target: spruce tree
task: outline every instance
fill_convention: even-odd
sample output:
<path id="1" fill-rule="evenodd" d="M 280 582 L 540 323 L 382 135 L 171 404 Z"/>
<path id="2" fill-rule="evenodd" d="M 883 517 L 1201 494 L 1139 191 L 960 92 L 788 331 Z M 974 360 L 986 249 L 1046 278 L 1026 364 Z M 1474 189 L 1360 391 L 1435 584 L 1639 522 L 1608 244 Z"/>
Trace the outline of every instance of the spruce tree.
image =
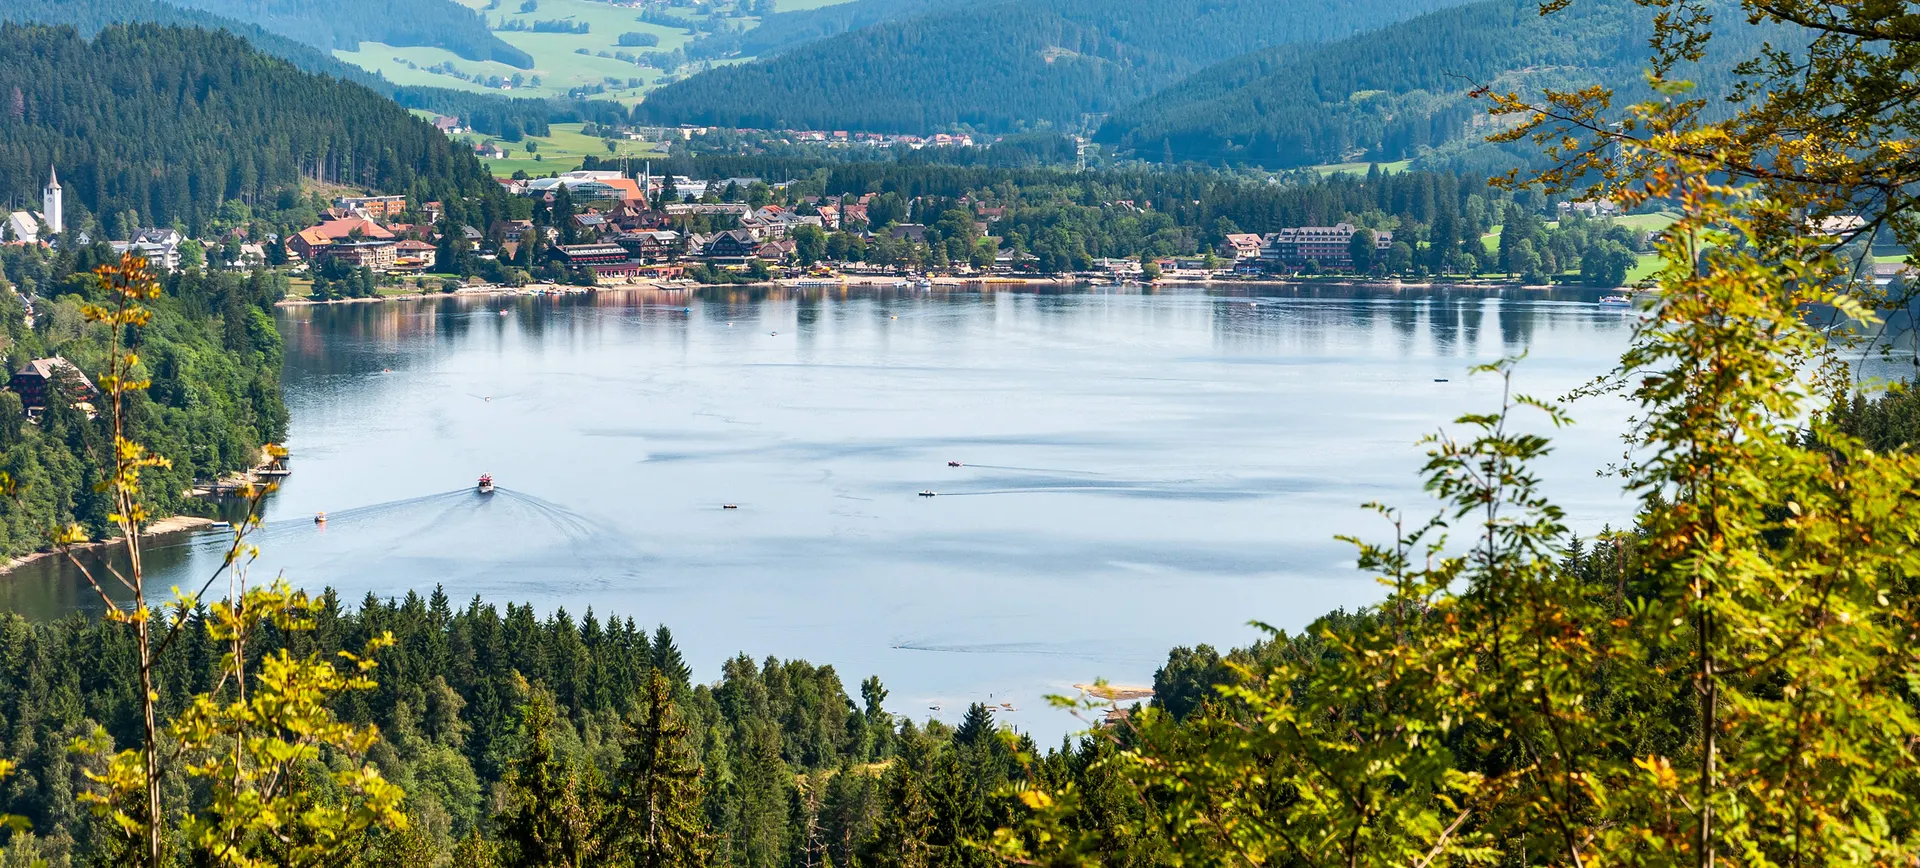
<path id="1" fill-rule="evenodd" d="M 644 868 L 676 868 L 706 863 L 705 833 L 701 816 L 701 768 L 693 753 L 690 727 L 681 720 L 674 707 L 671 683 L 659 670 L 650 673 L 643 706 L 629 717 L 621 740 L 622 756 L 609 800 L 613 803 L 613 847 L 623 864 Z"/>
<path id="2" fill-rule="evenodd" d="M 554 747 L 552 733 L 556 720 L 551 698 L 536 690 L 522 711 L 523 741 L 519 755 L 512 760 L 508 768 L 509 808 L 495 818 L 502 864 L 511 868 L 580 868 L 595 863 L 592 835 L 595 816 L 588 789 L 582 786 L 576 773 Z"/>
<path id="3" fill-rule="evenodd" d="M 677 688 L 684 687 L 690 684 L 691 673 L 674 641 L 670 630 L 663 624 L 656 629 L 651 646 L 653 668 L 661 672 Z"/>

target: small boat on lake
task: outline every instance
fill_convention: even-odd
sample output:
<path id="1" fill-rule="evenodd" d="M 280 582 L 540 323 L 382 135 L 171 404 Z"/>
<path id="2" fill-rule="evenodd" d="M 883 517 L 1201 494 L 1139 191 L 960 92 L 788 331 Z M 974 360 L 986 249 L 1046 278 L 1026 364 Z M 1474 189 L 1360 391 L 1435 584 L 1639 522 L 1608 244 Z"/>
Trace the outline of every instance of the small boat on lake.
<path id="1" fill-rule="evenodd" d="M 324 525 L 327 521 L 327 514 L 323 511 L 317 513 L 314 519 L 315 525 Z"/>
<path id="2" fill-rule="evenodd" d="M 489 474 L 484 474 L 479 477 L 477 488 L 478 493 L 483 494 L 492 494 L 495 489 L 493 477 Z"/>
<path id="3" fill-rule="evenodd" d="M 950 468 L 958 468 L 963 466 L 962 462 L 950 460 L 947 464 Z"/>
<path id="4" fill-rule="evenodd" d="M 937 493 L 931 490 L 924 490 L 918 494 L 919 496 L 928 498 L 937 496 Z"/>
<path id="5" fill-rule="evenodd" d="M 1623 295 L 1612 295 L 1601 298 L 1597 303 L 1603 307 L 1626 307 L 1632 305 L 1633 301 L 1630 297 Z"/>

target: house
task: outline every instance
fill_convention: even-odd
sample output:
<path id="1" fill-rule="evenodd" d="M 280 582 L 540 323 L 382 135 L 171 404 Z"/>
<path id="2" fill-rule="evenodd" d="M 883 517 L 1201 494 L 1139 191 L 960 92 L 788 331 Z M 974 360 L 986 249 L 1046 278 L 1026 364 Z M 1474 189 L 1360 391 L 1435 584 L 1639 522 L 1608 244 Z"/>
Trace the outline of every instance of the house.
<path id="1" fill-rule="evenodd" d="M 1565 219 L 1575 214 L 1591 218 L 1616 215 L 1620 212 L 1617 203 L 1610 200 L 1598 199 L 1597 200 L 1565 201 L 1557 203 L 1557 211 L 1560 218 Z"/>
<path id="2" fill-rule="evenodd" d="M 1336 269 L 1349 269 L 1353 266 L 1350 247 L 1351 238 L 1359 229 L 1348 223 L 1342 222 L 1330 227 L 1298 227 L 1282 229 L 1263 239 L 1262 261 L 1271 267 L 1290 268 L 1314 263 L 1323 268 Z M 1374 231 L 1376 252 L 1383 254 L 1393 245 L 1393 234 L 1389 231 Z"/>
<path id="3" fill-rule="evenodd" d="M 367 197 L 339 197 L 334 202 L 335 207 L 362 213 L 371 219 L 384 222 L 403 213 L 407 208 L 406 196 L 369 196 Z"/>
<path id="4" fill-rule="evenodd" d="M 572 216 L 572 220 L 576 228 L 585 232 L 596 235 L 609 229 L 611 225 L 604 215 L 596 211 L 589 211 Z"/>
<path id="5" fill-rule="evenodd" d="M 397 244 L 390 239 L 350 238 L 337 241 L 321 249 L 318 255 L 319 260 L 332 260 L 354 268 L 368 268 L 377 271 L 389 270 L 396 265 L 398 258 Z"/>
<path id="6" fill-rule="evenodd" d="M 656 261 L 676 257 L 681 251 L 681 241 L 679 233 L 668 230 L 653 230 L 627 233 L 617 236 L 613 240 L 627 251 L 632 258 L 644 261 Z"/>
<path id="7" fill-rule="evenodd" d="M 754 256 L 760 244 L 749 231 L 737 229 L 717 233 L 708 240 L 703 251 L 706 257 L 712 259 L 744 259 Z"/>
<path id="8" fill-rule="evenodd" d="M 162 271 L 171 272 L 179 269 L 181 262 L 179 248 L 184 239 L 181 233 L 171 229 L 143 229 L 136 232 L 130 240 L 110 242 L 115 253 L 123 255 L 131 253 L 146 259 L 151 266 Z M 243 258 L 246 249 L 243 245 Z"/>
<path id="9" fill-rule="evenodd" d="M 534 226 L 532 220 L 512 220 L 505 223 L 503 229 L 503 238 L 505 242 L 517 244 L 522 241 L 527 234 L 533 230 Z"/>
<path id="10" fill-rule="evenodd" d="M 670 222 L 666 213 L 649 209 L 642 200 L 631 200 L 617 203 L 607 213 L 607 217 L 614 225 L 623 230 L 630 231 L 652 230 L 665 228 Z"/>
<path id="11" fill-rule="evenodd" d="M 796 246 L 794 241 L 782 240 L 763 242 L 754 252 L 754 257 L 763 260 L 776 263 L 785 261 L 793 255 Z"/>
<path id="12" fill-rule="evenodd" d="M 1218 246 L 1217 251 L 1220 256 L 1237 261 L 1250 259 L 1257 260 L 1261 257 L 1262 241 L 1260 235 L 1248 233 L 1235 233 L 1226 235 Z"/>
<path id="13" fill-rule="evenodd" d="M 925 226 L 921 224 L 899 224 L 890 228 L 889 235 L 896 240 L 910 240 L 917 243 L 926 243 Z"/>
<path id="14" fill-rule="evenodd" d="M 436 129 L 447 135 L 455 135 L 464 132 L 457 117 L 441 115 L 434 118 L 432 122 Z"/>
<path id="15" fill-rule="evenodd" d="M 432 244 L 414 239 L 404 239 L 395 244 L 396 259 L 395 267 L 399 269 L 423 271 L 432 268 L 437 262 L 437 248 Z"/>
<path id="16" fill-rule="evenodd" d="M 61 388 L 69 404 L 90 401 L 98 396 L 98 391 L 87 377 L 71 362 L 59 356 L 50 358 L 35 359 L 28 362 L 11 377 L 9 388 L 18 394 L 23 406 L 29 410 L 45 409 L 53 386 Z"/>
<path id="17" fill-rule="evenodd" d="M 750 213 L 750 207 L 743 203 L 669 203 L 663 209 L 665 213 L 672 216 L 689 215 L 706 215 L 710 216 L 729 215 L 744 218 Z"/>

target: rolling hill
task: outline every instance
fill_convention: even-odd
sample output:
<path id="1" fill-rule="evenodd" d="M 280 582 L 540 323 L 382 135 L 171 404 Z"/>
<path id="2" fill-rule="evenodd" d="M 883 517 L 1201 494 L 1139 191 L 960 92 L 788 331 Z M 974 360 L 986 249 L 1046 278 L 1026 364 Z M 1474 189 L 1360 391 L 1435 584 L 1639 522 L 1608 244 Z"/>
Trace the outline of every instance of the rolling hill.
<path id="1" fill-rule="evenodd" d="M 97 215 L 135 211 L 154 226 L 177 220 L 196 228 L 228 199 L 263 204 L 311 180 L 459 202 L 463 197 L 497 195 L 497 189 L 474 155 L 385 97 L 358 85 L 308 73 L 264 54 L 229 33 L 144 24 L 111 26 L 85 41 L 72 28 L 0 24 L 0 195 L 11 201 L 36 201 L 48 164 L 57 164 L 70 201 Z"/>
<path id="2" fill-rule="evenodd" d="M 178 4 L 257 26 L 274 33 L 325 50 L 357 50 L 363 41 L 398 46 L 432 46 L 444 48 L 466 59 L 495 61 L 523 69 L 533 66 L 529 54 L 504 42 L 488 30 L 485 19 L 453 0 L 330 0 L 324 3 L 311 0 L 177 0 Z"/>
<path id="3" fill-rule="evenodd" d="M 1356 0 L 1331 8 L 1309 0 L 1170 0 L 1147 4 L 1116 4 L 1108 0 L 1014 0 L 1002 3 L 932 12 L 798 45 L 773 58 L 713 69 L 659 89 L 639 107 L 639 114 L 653 121 L 747 127 L 810 127 L 923 133 L 962 124 L 998 132 L 1038 123 L 1077 126 L 1083 113 L 1112 112 L 1216 61 L 1274 45 L 1332 40 L 1456 4 L 1460 0 Z"/>
<path id="4" fill-rule="evenodd" d="M 1605 83 L 1632 100 L 1647 95 L 1640 73 L 1646 63 L 1651 12 L 1628 0 L 1590 0 L 1543 18 L 1535 0 L 1484 0 L 1436 12 L 1326 45 L 1276 47 L 1225 61 L 1112 116 L 1094 138 L 1125 153 L 1151 160 L 1257 165 L 1274 168 L 1352 161 L 1392 161 L 1418 156 L 1435 148 L 1480 140 L 1494 128 L 1483 103 L 1467 96 L 1477 84 L 1522 91 Z M 1726 92 L 1733 58 L 1749 54 L 1770 30 L 1737 26 L 1721 34 L 1703 63 L 1677 71 L 1710 92 Z"/>

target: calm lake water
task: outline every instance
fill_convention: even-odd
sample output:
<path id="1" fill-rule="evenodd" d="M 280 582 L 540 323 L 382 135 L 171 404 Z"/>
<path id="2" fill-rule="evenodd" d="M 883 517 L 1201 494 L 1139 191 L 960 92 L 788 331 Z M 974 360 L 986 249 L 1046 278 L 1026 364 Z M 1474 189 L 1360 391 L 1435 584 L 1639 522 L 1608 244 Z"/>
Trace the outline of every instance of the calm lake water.
<path id="1" fill-rule="evenodd" d="M 1516 389 L 1555 397 L 1607 370 L 1627 343 L 1631 315 L 1592 304 L 1600 293 L 1426 293 L 1270 287 L 1257 290 L 1105 288 L 1038 292 L 747 292 L 450 300 L 296 308 L 282 312 L 294 474 L 269 506 L 256 578 L 280 570 L 307 588 L 335 587 L 347 602 L 445 586 L 450 596 L 668 623 L 701 679 L 736 651 L 833 663 L 851 689 L 868 673 L 882 676 L 896 712 L 956 720 L 970 700 L 1013 701 L 1012 722 L 1049 738 L 1077 725 L 1039 699 L 1096 677 L 1144 684 L 1174 644 L 1240 645 L 1258 637 L 1252 619 L 1293 630 L 1331 608 L 1366 605 L 1380 593 L 1336 533 L 1385 538 L 1390 531 L 1360 505 L 1379 500 L 1425 516 L 1417 440 L 1462 413 L 1495 408 L 1501 383 L 1468 367 L 1526 351 Z M 1597 471 L 1620 455 L 1621 402 L 1583 400 L 1541 471 L 1581 533 L 1624 523 L 1631 507 Z M 88 606 L 88 596 L 68 573 L 46 561 L 0 580 L 0 605 L 44 617 Z M 219 564 L 222 534 L 168 539 L 156 553 L 160 587 L 196 585 Z M 471 491 L 483 471 L 502 486 L 490 499 Z"/>

